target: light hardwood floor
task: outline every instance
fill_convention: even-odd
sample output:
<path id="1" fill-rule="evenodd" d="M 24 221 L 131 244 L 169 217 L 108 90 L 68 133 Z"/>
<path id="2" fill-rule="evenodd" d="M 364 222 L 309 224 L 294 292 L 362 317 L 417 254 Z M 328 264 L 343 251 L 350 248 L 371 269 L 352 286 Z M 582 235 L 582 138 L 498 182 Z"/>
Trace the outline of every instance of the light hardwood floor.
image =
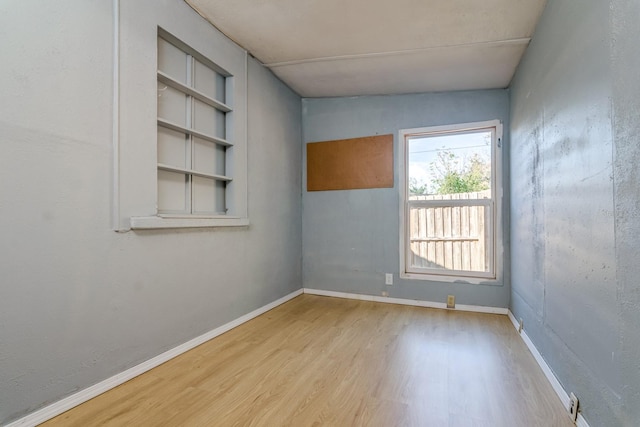
<path id="1" fill-rule="evenodd" d="M 506 316 L 449 311 L 306 295 L 302 295 L 110 391 L 47 422 L 44 426 L 352 426 L 467 426 L 490 427 L 573 426 L 553 390 Z"/>

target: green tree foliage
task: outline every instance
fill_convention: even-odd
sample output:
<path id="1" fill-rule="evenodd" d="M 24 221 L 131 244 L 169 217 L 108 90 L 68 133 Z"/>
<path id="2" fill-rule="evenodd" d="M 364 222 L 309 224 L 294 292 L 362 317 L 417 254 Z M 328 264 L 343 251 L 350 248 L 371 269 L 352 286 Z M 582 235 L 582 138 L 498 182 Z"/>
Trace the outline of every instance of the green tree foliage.
<path id="1" fill-rule="evenodd" d="M 444 150 L 437 153 L 439 158 L 430 165 L 433 174 L 436 178 L 433 181 L 435 185 L 434 193 L 439 194 L 450 194 L 482 191 L 490 188 L 490 162 L 481 158 L 479 154 L 475 154 L 469 159 L 463 161 L 451 151 Z"/>
<path id="2" fill-rule="evenodd" d="M 409 191 L 410 195 L 414 196 L 427 195 L 428 193 L 428 189 L 426 184 L 421 182 L 419 183 L 417 179 L 415 177 L 411 177 L 409 180 Z"/>

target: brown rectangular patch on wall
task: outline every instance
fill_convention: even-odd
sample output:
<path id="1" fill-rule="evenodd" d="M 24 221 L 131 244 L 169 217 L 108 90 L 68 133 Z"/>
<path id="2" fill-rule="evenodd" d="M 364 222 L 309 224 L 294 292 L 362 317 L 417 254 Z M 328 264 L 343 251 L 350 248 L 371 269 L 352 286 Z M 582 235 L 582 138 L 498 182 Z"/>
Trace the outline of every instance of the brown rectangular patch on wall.
<path id="1" fill-rule="evenodd" d="M 321 142 L 307 143 L 307 191 L 315 191 L 379 188 L 390 188 L 394 187 L 393 164 L 393 135 L 383 135 Z"/>

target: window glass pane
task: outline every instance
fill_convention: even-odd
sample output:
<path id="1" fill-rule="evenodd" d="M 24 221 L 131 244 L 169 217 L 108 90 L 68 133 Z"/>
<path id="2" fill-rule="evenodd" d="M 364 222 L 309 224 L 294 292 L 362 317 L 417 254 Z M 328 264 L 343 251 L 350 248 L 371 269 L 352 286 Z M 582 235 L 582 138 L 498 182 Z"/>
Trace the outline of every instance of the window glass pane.
<path id="1" fill-rule="evenodd" d="M 224 200 L 225 182 L 196 176 L 193 176 L 193 214 L 224 214 L 225 212 Z"/>
<path id="2" fill-rule="evenodd" d="M 187 78 L 187 54 L 168 42 L 161 38 L 158 38 L 158 69 L 176 80 L 186 84 Z"/>
<path id="3" fill-rule="evenodd" d="M 197 131 L 220 138 L 225 138 L 225 113 L 218 110 L 200 101 L 196 100 L 194 102 L 194 127 Z"/>
<path id="4" fill-rule="evenodd" d="M 159 126 L 158 129 L 158 162 L 163 164 L 183 168 L 188 168 L 189 166 L 187 162 L 187 147 L 188 137 L 184 133 L 178 132 Z"/>
<path id="5" fill-rule="evenodd" d="M 224 162 L 225 158 L 225 148 L 217 144 L 204 140 L 198 138 L 194 138 L 194 164 L 193 169 L 197 171 L 212 174 L 221 175 L 225 175 L 225 166 Z"/>
<path id="6" fill-rule="evenodd" d="M 486 198 L 491 198 L 492 166 L 491 161 L 492 133 L 489 129 L 478 132 L 458 133 L 443 135 L 416 136 L 408 139 L 408 154 L 409 158 L 408 173 L 408 190 L 409 200 L 473 199 Z"/>
<path id="7" fill-rule="evenodd" d="M 188 181 L 188 177 L 184 174 L 158 170 L 158 209 L 160 213 L 183 213 L 188 212 L 188 201 L 187 197 Z"/>
<path id="8" fill-rule="evenodd" d="M 195 88 L 206 95 L 220 102 L 225 103 L 225 77 L 196 60 L 195 63 Z"/>
<path id="9" fill-rule="evenodd" d="M 182 126 L 186 126 L 186 117 L 187 95 L 160 82 L 158 82 L 158 117 Z"/>
<path id="10" fill-rule="evenodd" d="M 490 230 L 491 210 L 489 206 L 478 205 L 474 206 L 441 206 L 437 207 L 425 206 L 409 206 L 409 255 L 408 264 L 409 268 L 479 272 L 490 272 L 491 252 L 489 234 Z"/>

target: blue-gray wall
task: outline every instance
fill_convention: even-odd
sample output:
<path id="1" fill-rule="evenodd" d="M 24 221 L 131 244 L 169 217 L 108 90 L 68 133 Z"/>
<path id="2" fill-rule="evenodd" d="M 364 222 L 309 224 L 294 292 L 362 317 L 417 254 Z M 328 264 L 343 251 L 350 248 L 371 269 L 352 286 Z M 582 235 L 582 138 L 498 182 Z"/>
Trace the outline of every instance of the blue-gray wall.
<path id="1" fill-rule="evenodd" d="M 300 98 L 255 60 L 248 63 L 249 228 L 238 229 L 194 229 L 117 233 L 112 230 L 111 212 L 112 126 L 112 1 L 72 0 L 62 2 L 22 1 L 0 1 L 0 76 L 0 329 L 0 425 L 116 374 L 301 288 L 301 123 Z M 183 2 L 171 1 L 172 7 L 185 9 L 194 19 L 203 20 Z"/>
<path id="2" fill-rule="evenodd" d="M 496 285 L 485 285 L 435 282 L 399 279 L 399 202 L 397 162 L 398 156 L 398 131 L 402 129 L 500 119 L 508 130 L 509 124 L 508 90 L 495 90 L 389 96 L 375 96 L 311 99 L 303 99 L 303 143 L 384 134 L 394 134 L 395 188 L 383 189 L 308 192 L 303 188 L 303 287 L 325 290 L 380 296 L 383 291 L 388 291 L 391 297 L 440 302 L 445 302 L 448 294 L 456 294 L 456 303 L 498 307 L 507 307 L 509 299 L 508 257 L 504 279 Z M 503 145 L 505 182 L 508 182 L 508 134 Z M 394 285 L 389 287 L 384 284 L 384 273 L 394 273 Z M 508 239 L 508 221 L 504 221 L 504 230 Z M 508 241 L 504 250 L 508 254 Z M 306 157 L 303 161 L 303 170 L 306 164 Z M 505 203 L 503 211 L 509 206 Z"/>
<path id="3" fill-rule="evenodd" d="M 621 398 L 620 421 L 626 425 L 638 425 L 640 421 L 640 263 L 638 259 L 640 252 L 640 86 L 639 82 L 640 68 L 640 24 L 640 3 L 636 0 L 614 0 L 610 22 L 612 29 L 611 43 L 612 49 L 613 101 L 614 175 L 614 194 L 616 266 L 616 285 L 618 296 L 619 330 L 617 335 L 619 348 L 618 360 L 622 389 Z"/>
<path id="4" fill-rule="evenodd" d="M 579 395 L 585 416 L 592 426 L 636 426 L 640 417 L 640 262 L 640 147 L 640 50 L 640 3 L 635 0 L 550 0 L 531 45 L 513 83 L 511 94 L 512 144 L 505 137 L 506 155 L 511 146 L 512 264 L 507 257 L 504 284 L 496 286 L 407 281 L 398 279 L 398 176 L 395 188 L 307 193 L 301 180 L 301 122 L 306 142 L 393 133 L 397 161 L 399 129 L 501 118 L 509 130 L 509 91 L 494 91 L 304 100 L 302 117 L 299 98 L 255 61 L 249 61 L 249 229 L 134 232 L 118 234 L 111 231 L 111 4 L 73 0 L 56 5 L 24 0 L 0 3 L 0 32 L 5 74 L 0 82 L 0 106 L 0 228 L 4 234 L 0 242 L 0 424 L 95 383 L 301 287 L 376 295 L 387 289 L 392 297 L 444 302 L 447 294 L 456 294 L 459 303 L 506 307 L 511 296 L 511 308 L 566 389 Z M 386 272 L 394 273 L 394 287 L 383 285 Z M 510 292 L 509 264 L 514 273 Z M 301 213 L 301 187 L 305 210 Z M 508 231 L 505 252 L 509 253 Z"/>
<path id="5" fill-rule="evenodd" d="M 550 0 L 511 87 L 511 234 L 512 312 L 524 320 L 524 328 L 566 390 L 575 392 L 581 401 L 583 415 L 592 426 L 636 426 L 640 421 L 640 316 L 639 312 L 640 240 L 638 209 L 640 181 L 637 170 L 640 161 L 639 130 L 638 50 L 640 6 L 635 1 L 569 0 Z"/>

